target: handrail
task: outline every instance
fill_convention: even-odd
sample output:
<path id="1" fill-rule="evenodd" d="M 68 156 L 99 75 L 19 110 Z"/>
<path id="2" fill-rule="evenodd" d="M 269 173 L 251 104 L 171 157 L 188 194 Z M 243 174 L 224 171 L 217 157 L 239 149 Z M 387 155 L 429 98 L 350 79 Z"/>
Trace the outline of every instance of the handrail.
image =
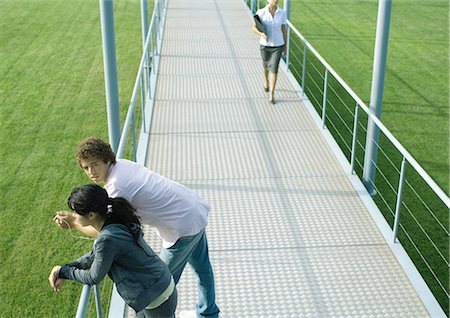
<path id="1" fill-rule="evenodd" d="M 435 222 L 437 228 L 443 230 L 439 237 L 440 243 L 448 239 L 449 233 L 434 212 L 439 211 L 444 218 L 448 215 L 450 208 L 450 198 L 436 183 L 423 168 L 371 110 L 356 94 L 295 27 L 292 23 L 288 20 L 288 32 L 292 31 L 303 44 L 303 63 L 301 72 L 301 81 L 299 93 L 305 97 L 306 86 L 305 82 L 307 51 L 324 67 L 325 77 L 321 70 L 315 70 L 324 82 L 322 103 L 312 95 L 318 108 L 318 115 L 322 117 L 322 129 L 326 129 L 324 125 L 327 114 L 327 104 L 333 107 L 333 101 L 327 97 L 328 78 L 331 73 L 337 82 L 356 103 L 353 115 L 353 129 L 350 156 L 350 173 L 355 174 L 354 167 L 356 157 L 357 133 L 359 122 L 359 108 L 367 114 L 367 123 L 372 123 L 376 125 L 390 144 L 402 158 L 400 172 L 379 145 L 380 151 L 399 174 L 391 177 L 398 178 L 397 188 L 391 184 L 381 170 L 382 166 L 377 167 L 378 172 L 382 178 L 382 183 L 387 182 L 389 187 L 393 192 L 395 200 L 395 210 L 390 207 L 384 196 L 384 190 L 381 185 L 379 189 L 373 184 L 378 193 L 378 198 L 373 201 L 378 206 L 380 213 L 389 215 L 390 212 L 393 218 L 392 233 L 392 249 L 404 251 L 398 254 L 399 260 L 402 264 L 409 268 L 416 266 L 420 266 L 421 273 L 414 268 L 407 273 L 416 288 L 422 291 L 419 295 L 429 311 L 437 316 L 444 315 L 443 309 L 450 296 L 445 286 L 445 276 L 442 269 L 448 267 L 448 263 L 439 247 L 425 227 L 418 220 L 414 213 L 406 203 L 412 197 L 403 195 L 404 187 L 414 193 Z M 405 173 L 407 161 L 412 169 L 425 184 L 423 195 L 435 195 L 440 199 L 432 199 L 434 204 L 439 205 L 438 210 L 432 212 L 428 206 L 412 187 L 406 179 Z M 425 257 L 417 242 L 422 235 L 429 246 L 427 253 L 431 251 L 436 254 L 438 259 L 443 259 L 443 263 L 435 265 L 435 257 Z M 296 67 L 298 63 L 292 64 L 286 61 L 286 71 L 300 76 Z M 400 228 L 406 244 L 412 246 L 407 249 L 396 239 Z M 344 141 L 336 126 L 331 121 L 334 115 L 329 115 L 331 124 L 336 134 Z M 410 221 L 400 222 L 402 208 Z M 410 235 L 405 224 L 409 227 L 417 226 L 418 230 Z M 336 114 L 345 126 L 346 123 L 340 115 Z M 287 51 L 290 51 L 290 40 L 287 44 Z M 386 206 L 383 207 L 378 205 L 377 200 Z M 318 88 L 317 83 L 313 81 L 312 85 Z M 301 52 L 300 46 L 295 45 L 297 49 Z M 333 134 L 330 130 L 331 137 L 334 138 Z M 412 262 L 413 256 L 417 259 Z M 295 75 L 292 80 L 297 80 Z M 434 227 L 429 228 L 432 232 Z M 387 221 L 387 216 L 383 215 Z M 419 210 L 420 206 L 415 209 Z M 365 167 L 361 167 L 364 171 Z"/>
<path id="2" fill-rule="evenodd" d="M 154 26 L 155 17 L 155 13 L 158 7 L 160 0 L 156 0 L 154 9 L 151 20 L 149 29 L 146 38 L 143 51 L 136 78 L 135 85 L 133 89 L 132 96 L 130 100 L 130 103 L 125 121 L 121 135 L 119 144 L 116 156 L 122 159 L 124 151 L 128 134 L 132 123 L 136 100 L 138 91 L 141 84 L 142 73 L 144 68 L 144 64 L 148 58 L 148 52 L 150 40 Z"/>
<path id="3" fill-rule="evenodd" d="M 92 286 L 84 284 L 83 286 L 76 314 L 76 318 L 84 318 L 86 315 L 87 307 L 89 300 L 91 288 L 91 287 Z M 97 318 L 102 318 L 102 314 L 101 299 L 99 287 L 98 285 L 94 285 L 94 291 L 96 303 Z"/>
<path id="4" fill-rule="evenodd" d="M 150 46 L 152 43 L 152 36 L 154 36 L 154 32 L 156 32 L 156 40 L 153 44 L 156 48 L 156 54 L 159 54 L 160 49 L 160 45 L 158 45 L 158 37 L 161 38 L 160 34 L 164 30 L 158 27 L 157 23 L 162 24 L 164 21 L 165 14 L 160 15 L 166 8 L 166 4 L 167 0 L 156 0 L 154 4 L 154 8 L 149 28 L 147 32 L 146 39 L 143 48 L 143 54 L 140 61 L 135 83 L 127 112 L 127 114 L 121 135 L 116 155 L 118 159 L 123 157 L 127 139 L 130 128 L 135 129 L 134 112 L 135 108 L 135 104 L 140 86 L 143 78 L 143 69 L 151 66 L 152 71 L 153 70 L 157 69 L 158 65 L 155 65 L 154 52 L 150 52 Z M 81 293 L 76 315 L 77 318 L 85 318 L 91 290 L 91 286 L 87 285 L 84 285 Z M 94 285 L 95 303 L 96 304 L 97 318 L 102 318 L 102 312 L 99 285 Z M 147 101 L 146 98 L 151 96 L 151 89 L 150 85 L 146 85 L 144 95 L 146 96 L 142 102 L 144 106 Z M 113 286 L 112 297 L 116 300 L 123 301 L 120 297 L 116 297 L 113 293 L 117 293 L 115 286 Z M 113 314 L 115 316 L 117 314 L 116 307 L 113 308 L 113 303 L 111 306 L 109 314 Z M 143 116 L 142 123 L 144 124 L 145 120 L 145 116 Z M 135 136 L 133 133 L 133 143 L 135 143 Z M 151 63 L 149 62 L 150 58 L 150 54 L 152 54 Z"/>
<path id="5" fill-rule="evenodd" d="M 122 159 L 125 148 L 126 142 L 131 125 L 133 117 L 136 99 L 140 84 L 141 84 L 142 73 L 144 68 L 144 64 L 148 58 L 147 50 L 149 49 L 150 38 L 154 27 L 155 12 L 158 5 L 159 0 L 156 0 L 155 7 L 153 11 L 152 17 L 145 41 L 144 48 L 144 54 L 142 54 L 141 61 L 139 64 L 138 72 L 136 76 L 136 79 L 130 101 L 130 105 L 128 108 L 127 115 L 125 121 L 120 139 L 119 145 L 117 149 L 117 157 Z"/>
<path id="6" fill-rule="evenodd" d="M 80 297 L 79 304 L 77 309 L 76 318 L 81 318 L 85 317 L 86 314 L 87 306 L 90 294 L 90 286 L 88 285 L 83 285 L 82 291 Z"/>
<path id="7" fill-rule="evenodd" d="M 289 20 L 287 23 L 292 31 L 303 41 L 304 45 L 308 48 L 333 76 L 345 89 L 370 118 L 393 144 L 425 181 L 446 206 L 450 209 L 450 198 L 445 193 L 414 158 L 401 144 L 381 121 L 371 112 L 369 108 L 356 94 L 348 85 L 315 49 L 295 27 Z"/>

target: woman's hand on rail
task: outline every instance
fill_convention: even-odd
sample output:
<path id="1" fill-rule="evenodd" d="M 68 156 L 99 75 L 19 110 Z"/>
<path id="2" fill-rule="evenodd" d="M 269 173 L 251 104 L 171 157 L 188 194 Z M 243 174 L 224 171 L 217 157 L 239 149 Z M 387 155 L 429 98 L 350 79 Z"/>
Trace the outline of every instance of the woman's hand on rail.
<path id="1" fill-rule="evenodd" d="M 61 290 L 62 285 L 63 285 L 65 280 L 57 277 L 59 277 L 59 272 L 61 268 L 61 266 L 55 266 L 52 270 L 49 276 L 49 281 L 50 285 L 55 292 L 59 293 Z"/>

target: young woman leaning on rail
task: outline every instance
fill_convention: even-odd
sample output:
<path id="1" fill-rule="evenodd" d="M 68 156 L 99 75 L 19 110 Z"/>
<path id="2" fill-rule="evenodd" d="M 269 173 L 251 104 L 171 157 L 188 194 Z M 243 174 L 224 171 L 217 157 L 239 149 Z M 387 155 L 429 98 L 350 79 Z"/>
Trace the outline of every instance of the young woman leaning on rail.
<path id="1" fill-rule="evenodd" d="M 143 311 L 146 318 L 175 318 L 175 313 L 177 302 L 177 292 L 173 278 L 167 266 L 154 252 L 144 240 L 140 221 L 133 208 L 128 201 L 120 197 L 110 198 L 105 190 L 98 185 L 90 184 L 74 189 L 68 199 L 68 207 L 75 212 L 77 222 L 82 226 L 93 226 L 99 233 L 92 251 L 67 265 L 55 266 L 50 273 L 49 280 L 51 286 L 55 292 L 60 292 L 62 285 L 67 279 L 90 285 L 99 284 L 107 274 L 116 284 L 117 290 L 126 303 L 137 312 Z"/>

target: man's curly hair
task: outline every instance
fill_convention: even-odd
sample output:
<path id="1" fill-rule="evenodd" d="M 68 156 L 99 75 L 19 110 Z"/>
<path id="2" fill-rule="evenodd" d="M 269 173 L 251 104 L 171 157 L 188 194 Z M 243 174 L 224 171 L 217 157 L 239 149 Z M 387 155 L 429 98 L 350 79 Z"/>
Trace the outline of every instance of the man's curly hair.
<path id="1" fill-rule="evenodd" d="M 109 162 L 113 164 L 116 163 L 116 158 L 114 153 L 110 145 L 99 138 L 95 137 L 89 137 L 81 142 L 77 147 L 75 156 L 78 163 L 81 167 L 81 160 L 85 160 L 90 158 L 94 158 L 102 160 L 105 164 Z"/>

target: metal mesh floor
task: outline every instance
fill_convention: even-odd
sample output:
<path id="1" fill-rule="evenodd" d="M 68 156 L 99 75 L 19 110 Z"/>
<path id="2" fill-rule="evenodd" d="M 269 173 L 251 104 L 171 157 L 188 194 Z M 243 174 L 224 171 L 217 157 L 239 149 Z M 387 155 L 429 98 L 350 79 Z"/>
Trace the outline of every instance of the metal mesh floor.
<path id="1" fill-rule="evenodd" d="M 269 104 L 263 86 L 258 39 L 251 31 L 251 17 L 241 0 L 169 0 L 147 163 L 148 167 L 193 189 L 210 202 L 213 208 L 207 231 L 217 290 L 217 302 L 224 318 L 263 317 L 429 317 L 426 310 L 323 137 L 298 97 L 284 73 L 280 70 L 276 94 L 277 105 Z M 192 272 L 187 267 L 178 286 L 179 294 L 178 310 L 194 309 L 197 292 Z M 151 229 L 146 227 L 146 236 L 155 250 L 159 250 L 160 242 Z M 126 314 L 132 316 L 131 309 Z"/>

